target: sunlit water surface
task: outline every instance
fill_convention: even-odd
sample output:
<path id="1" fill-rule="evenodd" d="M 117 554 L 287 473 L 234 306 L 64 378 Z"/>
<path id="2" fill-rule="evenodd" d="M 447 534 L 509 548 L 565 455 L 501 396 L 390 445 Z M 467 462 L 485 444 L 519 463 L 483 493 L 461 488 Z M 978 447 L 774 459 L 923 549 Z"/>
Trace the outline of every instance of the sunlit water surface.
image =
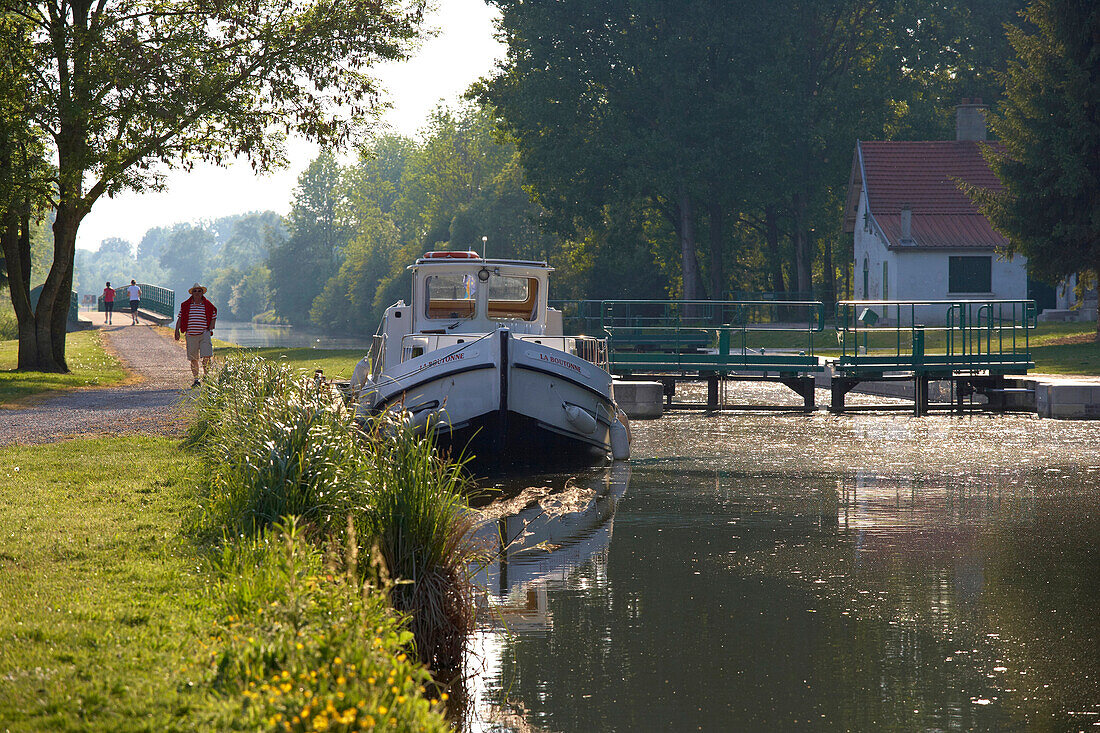
<path id="1" fill-rule="evenodd" d="M 724 413 L 719 415 L 681 413 L 634 425 L 633 459 L 628 466 L 576 474 L 576 482 L 594 487 L 600 500 L 565 524 L 531 523 L 526 549 L 515 543 L 481 574 L 492 607 L 472 642 L 469 729 L 554 731 L 917 730 L 1061 731 L 1100 728 L 1100 423 L 1040 420 L 1033 416 L 941 416 Z M 763 387 L 738 387 L 766 401 L 783 395 Z M 561 485 L 565 475 L 526 477 L 531 484 Z"/>

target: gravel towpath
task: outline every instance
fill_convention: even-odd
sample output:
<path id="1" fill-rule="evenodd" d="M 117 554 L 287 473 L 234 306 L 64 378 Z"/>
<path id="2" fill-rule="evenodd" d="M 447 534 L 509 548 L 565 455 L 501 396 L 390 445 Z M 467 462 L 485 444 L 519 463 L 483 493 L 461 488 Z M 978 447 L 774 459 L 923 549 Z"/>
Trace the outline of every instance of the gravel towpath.
<path id="1" fill-rule="evenodd" d="M 184 430 L 184 408 L 192 379 L 183 348 L 151 325 L 130 325 L 128 315 L 124 325 L 99 326 L 107 347 L 115 353 L 134 376 L 129 383 L 110 387 L 72 390 L 20 409 L 0 409 L 0 445 L 49 443 L 75 437 L 96 435 L 141 434 L 178 435 Z"/>

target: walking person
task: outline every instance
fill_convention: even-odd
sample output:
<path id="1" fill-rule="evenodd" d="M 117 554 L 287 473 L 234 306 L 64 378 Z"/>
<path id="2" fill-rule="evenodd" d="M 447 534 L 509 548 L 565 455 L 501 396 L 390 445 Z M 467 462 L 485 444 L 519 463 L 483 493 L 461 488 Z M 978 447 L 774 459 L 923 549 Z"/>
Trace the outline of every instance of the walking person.
<path id="1" fill-rule="evenodd" d="M 138 320 L 137 313 L 140 301 L 141 290 L 139 286 L 137 286 L 136 281 L 132 279 L 130 285 L 127 289 L 130 305 L 132 320 L 133 325 L 138 325 Z"/>
<path id="2" fill-rule="evenodd" d="M 114 290 L 111 286 L 110 282 L 108 281 L 103 291 L 103 295 L 106 321 L 106 325 L 111 325 L 115 294 Z"/>
<path id="3" fill-rule="evenodd" d="M 191 386 L 196 387 L 200 385 L 199 376 L 199 361 L 201 357 L 204 379 L 207 375 L 213 354 L 212 347 L 212 334 L 217 314 L 217 308 L 203 296 L 207 289 L 196 282 L 189 291 L 191 297 L 181 303 L 175 329 L 175 340 L 180 340 L 181 332 L 185 334 L 187 354 L 194 380 Z"/>

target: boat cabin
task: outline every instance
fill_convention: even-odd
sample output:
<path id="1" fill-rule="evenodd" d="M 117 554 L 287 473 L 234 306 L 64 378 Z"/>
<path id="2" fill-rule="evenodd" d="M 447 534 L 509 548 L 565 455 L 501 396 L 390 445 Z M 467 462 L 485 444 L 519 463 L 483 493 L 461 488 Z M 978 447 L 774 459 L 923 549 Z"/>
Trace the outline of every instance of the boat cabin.
<path id="1" fill-rule="evenodd" d="M 413 331 L 428 332 L 439 328 L 442 332 L 487 333 L 505 325 L 516 333 L 544 333 L 547 325 L 547 277 L 552 269 L 544 262 L 504 260 L 485 260 L 473 252 L 447 252 L 428 252 L 409 268 L 413 273 Z"/>
<path id="2" fill-rule="evenodd" d="M 459 344 L 505 327 L 518 336 L 560 336 L 562 332 L 561 312 L 547 306 L 548 274 L 554 269 L 544 262 L 531 261 L 484 259 L 475 252 L 443 251 L 427 253 L 409 267 L 413 274 L 411 306 L 401 302 L 387 308 L 371 351 L 375 371 L 451 344 Z"/>

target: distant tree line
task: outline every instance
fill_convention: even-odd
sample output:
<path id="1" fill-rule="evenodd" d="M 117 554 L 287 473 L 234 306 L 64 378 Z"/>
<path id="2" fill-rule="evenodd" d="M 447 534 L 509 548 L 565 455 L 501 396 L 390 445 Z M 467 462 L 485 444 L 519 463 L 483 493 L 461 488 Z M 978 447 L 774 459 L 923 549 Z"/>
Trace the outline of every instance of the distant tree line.
<path id="1" fill-rule="evenodd" d="M 98 295 L 108 281 L 116 288 L 129 284 L 130 278 L 175 290 L 178 303 L 193 283 L 198 282 L 208 287 L 207 296 L 217 304 L 221 316 L 226 319 L 249 320 L 271 309 L 270 273 L 266 264 L 270 252 L 287 236 L 282 217 L 273 211 L 227 216 L 207 223 L 183 223 L 149 229 L 135 249 L 131 242 L 118 238 L 105 239 L 96 251 L 80 250 L 76 252 L 74 287 L 78 292 Z"/>

